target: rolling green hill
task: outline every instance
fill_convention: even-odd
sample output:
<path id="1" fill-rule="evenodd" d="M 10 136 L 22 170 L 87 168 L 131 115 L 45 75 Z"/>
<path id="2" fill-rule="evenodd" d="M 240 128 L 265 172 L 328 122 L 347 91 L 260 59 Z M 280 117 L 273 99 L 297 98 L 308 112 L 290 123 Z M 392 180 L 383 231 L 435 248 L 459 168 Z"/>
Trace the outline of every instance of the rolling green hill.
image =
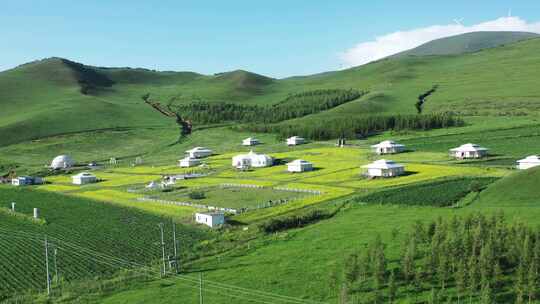
<path id="1" fill-rule="evenodd" d="M 530 169 L 516 172 L 509 176 L 494 183 L 483 192 L 481 194 L 478 201 L 473 204 L 479 207 L 493 207 L 514 208 L 519 207 L 536 208 L 540 207 L 540 189 L 538 186 L 540 182 L 540 167 L 536 167 Z"/>
<path id="2" fill-rule="evenodd" d="M 0 166 L 4 172 L 15 167 L 18 174 L 34 174 L 57 154 L 69 154 L 80 164 L 97 161 L 104 165 L 111 156 L 121 162 L 94 171 L 104 181 L 93 185 L 71 186 L 69 172 L 48 176 L 46 185 L 22 188 L 0 187 L 0 199 L 5 209 L 14 200 L 22 214 L 0 213 L 0 226 L 5 232 L 0 242 L 0 256 L 6 264 L 13 255 L 28 256 L 29 264 L 23 260 L 10 264 L 9 275 L 0 276 L 0 282 L 13 279 L 1 290 L 18 291 L 25 283 L 41 292 L 44 286 L 42 234 L 46 234 L 58 244 L 75 244 L 79 250 L 61 258 L 61 272 L 68 282 L 57 285 L 52 299 L 42 296 L 43 303 L 155 303 L 198 302 L 198 273 L 204 275 L 204 300 L 213 303 L 252 303 L 253 297 L 264 303 L 288 303 L 339 302 L 347 253 L 362 252 L 379 234 L 387 246 L 388 267 L 399 264 L 410 226 L 478 212 L 488 214 L 503 209 L 509 221 L 520 220 L 534 226 L 540 219 L 536 200 L 540 168 L 512 173 L 507 167 L 520 157 L 539 152 L 540 88 L 536 85 L 540 76 L 540 39 L 530 39 L 461 55 L 413 56 L 386 59 L 351 69 L 308 76 L 274 79 L 242 70 L 203 76 L 193 72 L 160 72 L 143 69 L 91 67 L 55 57 L 0 73 Z M 464 116 L 465 126 L 424 131 L 413 130 L 384 132 L 364 140 L 350 140 L 347 148 L 334 147 L 334 142 L 314 141 L 298 147 L 288 147 L 273 134 L 256 134 L 262 145 L 255 147 L 241 147 L 241 140 L 254 134 L 231 128 L 232 122 L 212 125 L 195 124 L 195 132 L 178 143 L 175 122 L 161 115 L 142 101 L 140 96 L 150 92 L 153 99 L 165 103 L 174 96 L 176 104 L 203 101 L 210 104 L 221 102 L 247 107 L 292 106 L 284 102 L 289 98 L 302 105 L 314 91 L 365 90 L 369 93 L 326 110 L 279 123 L 290 124 L 328 123 L 339 119 L 416 113 L 417 97 L 435 85 L 439 87 L 423 104 L 423 114 L 450 110 Z M 179 187 L 159 194 L 182 198 L 187 190 L 212 191 L 228 182 L 323 192 L 281 205 L 261 208 L 233 217 L 230 225 L 214 233 L 190 222 L 194 210 L 181 206 L 137 200 L 146 184 L 163 176 L 187 172 L 175 165 L 185 150 L 195 146 L 207 146 L 217 154 L 204 160 L 210 176 L 177 182 Z M 176 219 L 182 232 L 183 277 L 169 277 L 147 283 L 126 281 L 120 275 L 107 285 L 99 275 L 115 275 L 122 265 L 105 265 L 119 258 L 158 266 L 160 254 L 156 224 L 172 217 Z M 368 148 L 375 141 L 392 138 L 404 144 L 411 150 L 391 158 L 407 166 L 408 175 L 391 179 L 363 179 L 359 167 L 377 158 Z M 230 157 L 253 148 L 257 153 L 269 153 L 281 162 L 299 158 L 314 162 L 315 171 L 291 175 L 281 165 L 242 172 L 231 168 Z M 313 210 L 337 212 L 331 217 L 300 228 L 267 235 L 259 229 L 261 224 L 277 216 L 294 221 L 299 214 Z M 488 147 L 493 154 L 487 160 L 463 162 L 449 159 L 446 150 L 469 141 Z M 412 301 L 412 295 L 427 303 L 432 279 L 420 292 L 403 283 L 398 289 L 399 301 Z M 490 181 L 500 177 L 479 194 L 471 192 L 471 180 Z M 48 224 L 36 224 L 29 218 L 33 207 L 39 207 Z M 508 279 L 498 302 L 511 302 L 513 282 Z M 370 280 L 354 292 L 369 300 L 373 294 Z M 434 207 L 453 204 L 464 196 L 473 202 L 461 208 Z M 448 286 L 446 296 L 456 298 L 455 286 Z M 132 166 L 135 156 L 142 156 L 144 165 Z M 368 194 L 375 204 L 361 202 Z M 36 302 L 24 298 L 13 302 Z M 233 197 L 241 197 L 241 186 Z M 35 239 L 25 240 L 29 232 Z M 172 249 L 167 239 L 167 254 Z M 259 198 L 249 198 L 251 205 Z"/>
<path id="3" fill-rule="evenodd" d="M 65 133 L 124 127 L 134 128 L 171 125 L 172 121 L 164 117 L 142 102 L 140 95 L 151 93 L 154 99 L 166 104 L 174 96 L 179 103 L 198 101 L 248 103 L 266 105 L 281 102 L 290 94 L 321 89 L 346 89 L 369 90 L 370 94 L 359 99 L 323 112 L 294 120 L 293 123 L 308 123 L 312 120 L 331 119 L 347 116 L 382 114 L 415 114 L 417 97 L 437 83 L 439 89 L 426 99 L 423 112 L 451 111 L 466 115 L 524 115 L 537 114 L 540 109 L 540 88 L 535 84 L 539 76 L 540 39 L 528 39 L 519 42 L 464 55 L 390 58 L 351 69 L 308 76 L 276 79 L 244 71 L 233 71 L 209 76 L 190 72 L 159 72 L 142 69 L 91 67 L 56 57 L 26 64 L 0 74 L 0 103 L 3 110 L 0 114 L 0 136 L 2 145 Z M 519 37 L 523 39 L 533 37 L 526 34 L 475 33 L 462 37 L 448 38 L 445 43 L 456 45 L 482 45 L 508 43 Z"/>
<path id="4" fill-rule="evenodd" d="M 393 57 L 416 56 L 447 55 L 456 55 L 468 53 L 505 45 L 533 38 L 538 38 L 540 35 L 534 33 L 524 32 L 517 32 L 503 31 L 499 32 L 493 31 L 487 32 L 475 32 L 462 34 L 454 36 L 437 39 L 426 43 L 410 50 L 408 50 L 392 56 Z"/>

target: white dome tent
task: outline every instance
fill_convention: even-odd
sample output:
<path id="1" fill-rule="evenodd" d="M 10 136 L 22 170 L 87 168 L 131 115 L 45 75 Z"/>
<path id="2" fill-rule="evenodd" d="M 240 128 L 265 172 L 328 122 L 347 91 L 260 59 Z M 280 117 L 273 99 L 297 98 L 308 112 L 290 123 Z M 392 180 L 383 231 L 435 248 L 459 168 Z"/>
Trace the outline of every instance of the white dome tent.
<path id="1" fill-rule="evenodd" d="M 72 167 L 75 163 L 73 159 L 68 155 L 60 155 L 56 157 L 55 157 L 51 163 L 50 168 L 53 169 L 63 169 Z"/>

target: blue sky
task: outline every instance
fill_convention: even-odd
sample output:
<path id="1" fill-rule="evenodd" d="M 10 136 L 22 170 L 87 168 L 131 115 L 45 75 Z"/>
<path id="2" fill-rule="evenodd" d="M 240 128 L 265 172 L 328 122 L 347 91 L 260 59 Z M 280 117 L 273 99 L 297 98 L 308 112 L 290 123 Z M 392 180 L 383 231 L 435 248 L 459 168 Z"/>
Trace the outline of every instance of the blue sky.
<path id="1" fill-rule="evenodd" d="M 406 31 L 437 25 L 452 25 L 455 18 L 462 18 L 465 26 L 477 24 L 506 16 L 509 9 L 526 24 L 540 21 L 540 0 L 522 1 L 370 1 L 350 0 L 336 1 L 298 0 L 280 1 L 166 1 L 112 1 L 101 0 L 91 1 L 34 1 L 16 0 L 3 3 L 0 12 L 0 71 L 32 60 L 54 56 L 63 57 L 90 65 L 142 67 L 161 70 L 189 70 L 207 74 L 237 69 L 244 69 L 275 77 L 317 73 L 363 62 L 371 58 L 350 58 L 343 55 L 360 44 L 397 31 Z M 368 56 L 360 50 L 354 56 Z"/>

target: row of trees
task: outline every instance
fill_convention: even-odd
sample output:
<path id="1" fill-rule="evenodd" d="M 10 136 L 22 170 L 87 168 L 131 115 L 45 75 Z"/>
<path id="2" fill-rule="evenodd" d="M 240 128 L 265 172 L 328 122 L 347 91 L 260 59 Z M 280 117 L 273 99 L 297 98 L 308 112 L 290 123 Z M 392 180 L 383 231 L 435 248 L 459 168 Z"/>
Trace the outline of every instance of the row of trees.
<path id="1" fill-rule="evenodd" d="M 209 102 L 201 101 L 184 104 L 180 104 L 174 105 L 175 112 L 181 113 L 182 117 L 186 117 L 197 123 L 206 124 L 226 122 L 232 121 L 246 123 L 273 123 L 301 117 L 327 110 L 359 98 L 366 93 L 364 91 L 336 89 L 329 89 L 327 90 L 314 90 L 290 95 L 282 101 L 271 106 L 246 105 L 234 103 L 218 102 Z"/>
<path id="2" fill-rule="evenodd" d="M 433 113 L 435 114 L 412 115 L 397 115 L 375 116 L 323 118 L 294 122 L 287 122 L 275 124 L 268 124 L 262 123 L 239 126 L 237 128 L 245 131 L 249 131 L 267 133 L 277 133 L 283 138 L 295 135 L 298 135 L 315 140 L 324 140 L 342 137 L 349 138 L 364 137 L 377 132 L 392 130 L 425 130 L 464 125 L 463 120 L 450 113 Z"/>
<path id="3" fill-rule="evenodd" d="M 397 261 L 389 260 L 385 254 L 386 245 L 378 237 L 362 251 L 351 254 L 346 260 L 341 278 L 335 278 L 334 282 L 339 283 L 341 303 L 393 303 L 399 298 L 408 298 L 412 302 L 418 302 L 418 298 L 429 303 L 517 303 L 530 303 L 536 300 L 539 291 L 540 251 L 540 230 L 530 228 L 522 224 L 508 224 L 501 213 L 488 217 L 480 214 L 476 214 L 461 218 L 455 217 L 447 222 L 440 219 L 425 225 L 421 222 L 416 222 L 410 232 L 404 237 L 400 249 L 400 255 Z M 392 238 L 396 239 L 399 233 L 395 231 Z"/>
<path id="4" fill-rule="evenodd" d="M 274 218 L 259 225 L 259 229 L 260 229 L 266 233 L 272 233 L 281 231 L 289 229 L 302 227 L 321 220 L 329 218 L 333 216 L 333 214 L 329 212 L 321 210 L 314 210 L 303 214 L 295 215 L 284 217 Z"/>

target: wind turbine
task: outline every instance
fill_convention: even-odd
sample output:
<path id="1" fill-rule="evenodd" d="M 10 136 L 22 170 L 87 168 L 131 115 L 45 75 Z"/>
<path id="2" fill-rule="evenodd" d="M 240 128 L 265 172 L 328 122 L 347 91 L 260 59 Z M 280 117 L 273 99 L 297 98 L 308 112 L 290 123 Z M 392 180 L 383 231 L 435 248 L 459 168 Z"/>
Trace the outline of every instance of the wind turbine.
<path id="1" fill-rule="evenodd" d="M 462 22 L 464 18 L 462 18 L 456 19 L 458 18 L 452 20 L 458 25 L 461 26 L 463 26 Z"/>

